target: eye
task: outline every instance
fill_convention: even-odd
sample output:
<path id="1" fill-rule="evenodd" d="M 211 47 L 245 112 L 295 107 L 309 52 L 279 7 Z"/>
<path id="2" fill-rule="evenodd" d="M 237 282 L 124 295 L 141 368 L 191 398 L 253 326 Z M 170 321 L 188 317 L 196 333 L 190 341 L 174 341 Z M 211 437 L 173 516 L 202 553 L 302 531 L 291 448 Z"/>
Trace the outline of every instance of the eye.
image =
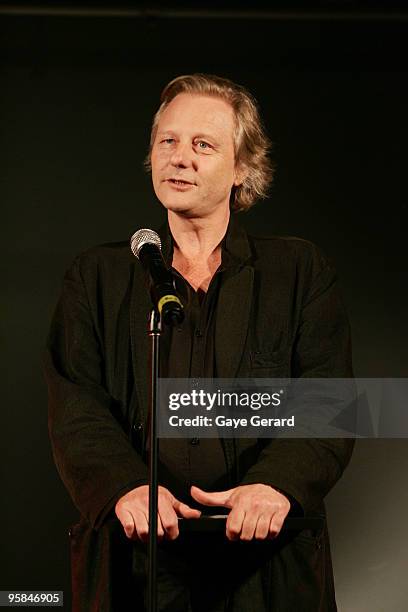
<path id="1" fill-rule="evenodd" d="M 161 139 L 161 143 L 166 144 L 172 144 L 174 142 L 174 138 L 166 138 L 162 140 Z"/>
<path id="2" fill-rule="evenodd" d="M 209 150 L 212 148 L 210 144 L 205 141 L 201 140 L 200 140 L 195 143 L 197 147 L 198 148 L 203 151 Z"/>

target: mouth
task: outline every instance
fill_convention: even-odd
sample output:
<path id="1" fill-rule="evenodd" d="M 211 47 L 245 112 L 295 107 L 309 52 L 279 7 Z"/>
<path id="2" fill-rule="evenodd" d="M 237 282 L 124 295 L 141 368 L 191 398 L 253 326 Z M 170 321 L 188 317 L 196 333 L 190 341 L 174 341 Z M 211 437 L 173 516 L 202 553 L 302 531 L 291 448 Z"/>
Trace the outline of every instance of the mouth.
<path id="1" fill-rule="evenodd" d="M 170 178 L 165 181 L 178 186 L 183 186 L 192 185 L 194 184 L 190 182 L 183 179 Z"/>

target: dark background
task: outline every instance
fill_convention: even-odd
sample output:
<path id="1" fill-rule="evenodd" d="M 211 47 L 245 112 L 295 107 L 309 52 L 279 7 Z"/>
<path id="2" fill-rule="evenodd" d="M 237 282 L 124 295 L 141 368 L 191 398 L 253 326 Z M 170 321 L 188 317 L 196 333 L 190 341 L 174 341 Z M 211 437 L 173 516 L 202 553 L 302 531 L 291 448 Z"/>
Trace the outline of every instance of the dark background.
<path id="1" fill-rule="evenodd" d="M 0 183 L 2 244 L 1 273 L 2 302 L 1 335 L 2 353 L 1 570 L 0 589 L 64 590 L 69 610 L 69 559 L 67 528 L 78 516 L 54 468 L 47 435 L 46 390 L 41 371 L 41 353 L 64 270 L 78 252 L 94 244 L 125 239 L 141 226 L 156 226 L 164 218 L 142 167 L 152 120 L 163 84 L 179 74 L 201 71 L 224 75 L 248 87 L 258 99 L 273 146 L 277 172 L 270 198 L 240 218 L 254 232 L 297 235 L 316 242 L 336 263 L 352 325 L 356 377 L 407 377 L 407 242 L 408 198 L 406 189 L 408 88 L 407 83 L 408 16 L 402 2 L 269 2 L 268 10 L 255 1 L 251 5 L 220 3 L 213 10 L 203 4 L 169 3 L 0 3 L 1 121 Z M 367 440 L 358 442 L 349 470 L 327 499 L 339 610 L 347 612 L 404 612 L 408 607 L 406 582 L 408 489 L 405 476 L 408 466 L 408 440 Z"/>

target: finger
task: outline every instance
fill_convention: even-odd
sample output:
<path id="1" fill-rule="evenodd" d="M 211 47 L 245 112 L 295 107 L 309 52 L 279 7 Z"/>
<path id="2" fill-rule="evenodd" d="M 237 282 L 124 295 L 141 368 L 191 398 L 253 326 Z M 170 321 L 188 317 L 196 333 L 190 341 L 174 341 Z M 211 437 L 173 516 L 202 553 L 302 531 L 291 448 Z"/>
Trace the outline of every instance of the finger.
<path id="1" fill-rule="evenodd" d="M 134 516 L 135 532 L 132 538 L 133 539 L 139 538 L 143 543 L 147 543 L 149 539 L 149 526 L 148 517 L 142 511 L 136 510 L 134 512 Z M 158 541 L 162 540 L 164 536 L 164 531 L 163 527 L 162 522 L 158 514 L 157 521 L 157 531 Z"/>
<path id="2" fill-rule="evenodd" d="M 144 543 L 148 542 L 149 530 L 149 526 L 147 517 L 142 511 L 136 510 L 133 513 L 134 522 L 135 526 L 135 533 L 133 539 L 137 538 Z"/>
<path id="3" fill-rule="evenodd" d="M 158 512 L 157 519 L 157 537 L 159 542 L 161 542 L 163 540 L 164 534 L 164 530 L 160 515 Z"/>
<path id="4" fill-rule="evenodd" d="M 261 514 L 257 522 L 255 532 L 255 539 L 259 540 L 263 540 L 267 538 L 269 534 L 269 530 L 271 519 L 269 515 Z"/>
<path id="5" fill-rule="evenodd" d="M 229 514 L 226 523 L 226 535 L 229 540 L 233 541 L 239 539 L 241 532 L 243 523 L 245 516 L 245 511 L 240 508 L 234 508 Z"/>
<path id="6" fill-rule="evenodd" d="M 160 504 L 159 505 L 159 513 L 161 521 L 162 526 L 164 531 L 164 537 L 168 539 L 173 540 L 179 535 L 178 522 L 178 518 L 172 504 L 167 500 Z"/>
<path id="7" fill-rule="evenodd" d="M 132 539 L 134 535 L 135 531 L 135 525 L 133 517 L 130 512 L 126 510 L 118 509 L 116 512 L 117 517 L 121 523 L 123 527 L 126 537 Z"/>
<path id="8" fill-rule="evenodd" d="M 282 528 L 284 521 L 284 517 L 283 517 L 279 514 L 274 514 L 271 519 L 269 527 L 268 539 L 275 539 L 279 534 Z"/>
<path id="9" fill-rule="evenodd" d="M 259 514 L 253 510 L 246 512 L 241 531 L 240 539 L 244 541 L 249 541 L 253 539 L 257 524 L 258 520 Z"/>
<path id="10" fill-rule="evenodd" d="M 144 515 L 142 511 L 138 511 L 139 513 L 143 515 L 148 525 L 147 530 L 147 534 L 144 528 L 141 532 L 142 536 L 142 541 L 147 542 L 150 529 L 150 523 L 148 511 L 146 515 Z M 157 535 L 158 541 L 162 540 L 164 536 L 164 531 L 162 523 L 159 512 L 157 514 Z"/>
<path id="11" fill-rule="evenodd" d="M 213 492 L 211 493 L 204 491 L 198 487 L 192 485 L 191 490 L 191 495 L 195 500 L 204 505 L 213 506 L 218 506 L 231 507 L 229 500 L 232 490 L 223 491 L 219 492 Z"/>
<path id="12" fill-rule="evenodd" d="M 192 508 L 186 504 L 174 498 L 173 507 L 178 516 L 186 518 L 199 518 L 201 515 L 201 511 L 196 509 Z"/>

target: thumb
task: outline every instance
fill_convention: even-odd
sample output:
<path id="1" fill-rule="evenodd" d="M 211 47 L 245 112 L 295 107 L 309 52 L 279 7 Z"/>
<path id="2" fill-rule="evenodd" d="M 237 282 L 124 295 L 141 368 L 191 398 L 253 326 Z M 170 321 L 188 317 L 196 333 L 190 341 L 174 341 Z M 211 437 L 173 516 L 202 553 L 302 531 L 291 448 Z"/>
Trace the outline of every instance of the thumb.
<path id="1" fill-rule="evenodd" d="M 178 517 L 189 518 L 199 518 L 201 515 L 201 511 L 196 509 L 191 508 L 191 507 L 173 497 L 173 507 Z"/>
<path id="2" fill-rule="evenodd" d="M 208 492 L 204 491 L 198 487 L 192 486 L 190 491 L 191 495 L 195 500 L 204 505 L 213 506 L 223 506 L 231 509 L 230 497 L 234 489 L 218 492 Z"/>

